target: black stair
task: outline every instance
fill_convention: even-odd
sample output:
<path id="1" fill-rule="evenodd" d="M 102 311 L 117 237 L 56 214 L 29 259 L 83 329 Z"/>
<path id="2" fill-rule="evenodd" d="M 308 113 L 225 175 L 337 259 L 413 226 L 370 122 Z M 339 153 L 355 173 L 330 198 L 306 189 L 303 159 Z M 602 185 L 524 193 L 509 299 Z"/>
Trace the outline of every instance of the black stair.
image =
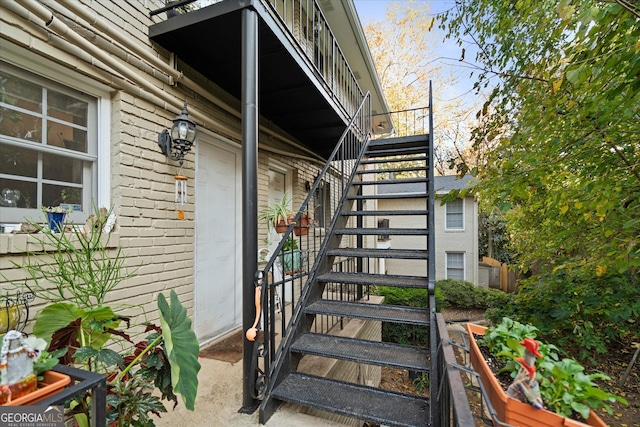
<path id="1" fill-rule="evenodd" d="M 427 229 L 419 229 L 397 228 L 386 228 L 382 230 L 378 228 L 349 228 L 347 229 L 335 229 L 333 234 L 342 235 L 378 235 L 382 233 L 382 231 L 387 235 L 427 235 Z"/>
<path id="2" fill-rule="evenodd" d="M 431 422 L 429 399 L 415 395 L 399 393 L 355 383 L 320 377 L 301 371 L 303 364 L 298 363 L 307 355 L 367 365 L 421 372 L 428 375 L 430 371 L 431 353 L 435 349 L 345 337 L 327 331 L 311 330 L 312 320 L 324 316 L 341 318 L 346 323 L 351 319 L 406 325 L 413 330 L 425 328 L 435 337 L 435 323 L 430 321 L 430 313 L 436 307 L 416 307 L 381 304 L 363 301 L 334 300 L 322 295 L 324 290 L 346 286 L 411 288 L 428 293 L 429 287 L 426 268 L 429 258 L 427 217 L 430 209 L 429 203 L 412 209 L 377 208 L 375 201 L 416 198 L 428 200 L 429 172 L 428 135 L 413 137 L 370 141 L 353 180 L 352 189 L 346 199 L 353 208 L 341 210 L 338 221 L 325 241 L 330 242 L 315 265 L 321 266 L 306 286 L 308 298 L 301 298 L 298 321 L 293 323 L 295 330 L 286 333 L 291 339 L 282 351 L 287 355 L 280 371 L 275 374 L 272 386 L 260 410 L 270 414 L 280 402 L 290 402 L 384 426 L 430 426 Z M 364 265 L 374 264 L 381 257 L 388 261 L 403 260 L 403 268 L 408 263 L 416 267 L 400 274 L 379 274 L 384 272 L 371 271 L 347 272 L 329 270 L 335 260 L 362 259 Z M 393 189 L 394 185 L 418 184 L 420 191 L 409 194 L 365 194 L 374 184 Z M 378 248 L 375 236 L 391 236 L 391 248 Z M 380 218 L 389 220 L 389 228 L 373 226 Z M 424 249 L 415 249 L 415 243 L 424 238 Z M 375 181 L 371 180 L 377 174 L 393 178 Z M 394 219 L 402 218 L 402 225 L 394 225 Z M 360 181 L 365 175 L 369 181 Z M 363 201 L 368 201 L 365 209 Z"/>
<path id="3" fill-rule="evenodd" d="M 407 287 L 422 288 L 426 289 L 428 285 L 428 280 L 426 277 L 379 274 L 355 273 L 343 272 L 329 272 L 318 277 L 317 280 L 324 283 L 343 283 L 358 284 L 378 286 L 390 286 L 399 285 L 403 287 Z"/>
<path id="4" fill-rule="evenodd" d="M 305 308 L 305 314 L 314 314 L 336 316 L 372 320 L 377 320 L 394 323 L 401 323 L 426 326 L 429 324 L 429 314 L 427 309 L 410 308 L 406 307 L 386 305 L 380 305 L 339 301 L 333 300 L 324 300 L 320 299 Z"/>
<path id="5" fill-rule="evenodd" d="M 341 214 L 347 216 L 393 216 L 410 215 L 425 216 L 428 214 L 428 210 L 379 210 L 361 211 L 355 210 L 353 211 L 349 211 Z"/>
<path id="6" fill-rule="evenodd" d="M 413 396 L 384 390 L 371 387 L 292 372 L 272 391 L 272 398 L 290 402 L 379 424 L 391 426 L 401 426 L 412 427 L 429 426 L 429 405 L 427 400 Z"/>
<path id="7" fill-rule="evenodd" d="M 408 259 L 426 259 L 428 252 L 425 250 L 416 250 L 394 249 L 377 249 L 355 248 L 339 248 L 328 251 L 328 254 L 334 256 L 352 257 L 375 258 Z"/>
<path id="8" fill-rule="evenodd" d="M 369 341 L 365 340 L 345 338 L 337 336 L 313 333 L 309 333 L 299 337 L 290 349 L 295 352 L 344 360 L 356 361 L 367 364 L 409 369 L 417 371 L 428 371 L 429 367 L 428 363 L 429 355 L 428 350 L 422 348 Z"/>

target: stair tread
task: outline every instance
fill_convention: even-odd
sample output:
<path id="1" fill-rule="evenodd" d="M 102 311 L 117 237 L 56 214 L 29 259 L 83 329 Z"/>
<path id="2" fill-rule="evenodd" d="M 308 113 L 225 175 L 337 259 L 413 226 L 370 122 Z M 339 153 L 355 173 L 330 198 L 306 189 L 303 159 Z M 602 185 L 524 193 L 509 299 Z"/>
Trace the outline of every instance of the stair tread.
<path id="1" fill-rule="evenodd" d="M 403 162 L 426 161 L 428 160 L 427 156 L 421 156 L 402 157 L 392 158 L 373 158 L 365 159 L 361 160 L 360 164 L 375 164 L 386 163 Z"/>
<path id="2" fill-rule="evenodd" d="M 385 148 L 381 147 L 377 147 L 373 148 L 369 147 L 365 153 L 365 156 L 371 157 L 375 157 L 395 155 L 407 155 L 419 153 L 424 153 L 428 149 L 426 146 L 408 147 L 393 147 L 389 146 Z"/>
<path id="3" fill-rule="evenodd" d="M 365 211 L 360 210 L 346 211 L 348 212 L 341 213 L 341 215 L 348 216 L 392 216 L 411 215 L 415 215 L 424 216 L 428 214 L 428 210 L 424 209 L 422 210 L 363 210 Z"/>
<path id="4" fill-rule="evenodd" d="M 418 288 L 428 289 L 428 277 L 394 275 L 346 272 L 328 272 L 317 277 L 317 281 L 324 283 L 358 284 L 380 286 L 392 286 Z"/>
<path id="5" fill-rule="evenodd" d="M 394 184 L 417 183 L 426 183 L 430 180 L 426 177 L 411 177 L 407 178 L 385 179 L 378 180 L 362 181 L 354 181 L 352 185 L 389 185 Z"/>
<path id="6" fill-rule="evenodd" d="M 427 259 L 428 254 L 428 250 L 413 250 L 391 249 L 378 249 L 356 248 L 336 248 L 328 251 L 328 254 L 334 256 L 359 257 L 382 258 L 407 259 Z"/>
<path id="7" fill-rule="evenodd" d="M 373 139 L 369 141 L 369 147 L 388 146 L 408 145 L 409 146 L 424 145 L 428 144 L 429 140 L 429 134 L 405 136 L 401 136 L 385 138 Z"/>
<path id="8" fill-rule="evenodd" d="M 429 426 L 429 404 L 426 399 L 352 383 L 322 378 L 312 375 L 297 373 L 291 373 L 273 390 L 272 396 L 280 400 L 291 402 L 383 425 L 394 426 Z"/>
<path id="9" fill-rule="evenodd" d="M 418 165 L 416 166 L 407 167 L 391 168 L 387 168 L 365 169 L 356 171 L 356 175 L 361 175 L 377 173 L 399 172 L 422 171 L 426 170 L 426 165 Z"/>
<path id="10" fill-rule="evenodd" d="M 334 233 L 338 235 L 381 235 L 379 234 L 388 235 L 428 235 L 428 229 L 410 228 L 346 228 L 344 229 L 335 229 Z"/>
<path id="11" fill-rule="evenodd" d="M 311 314 L 332 315 L 336 316 L 369 320 L 379 320 L 384 322 L 399 323 L 425 326 L 429 324 L 429 314 L 427 308 L 421 308 L 369 303 L 319 299 L 308 306 L 304 309 L 304 313 Z"/>
<path id="12" fill-rule="evenodd" d="M 395 199 L 421 198 L 427 198 L 427 193 L 426 191 L 423 193 L 389 194 L 363 195 L 355 195 L 346 197 L 350 200 L 357 200 L 359 199 L 366 200 Z"/>
<path id="13" fill-rule="evenodd" d="M 429 350 L 424 348 L 345 337 L 314 333 L 307 333 L 300 336 L 291 347 L 291 351 L 307 354 L 374 365 L 425 372 L 429 371 Z"/>

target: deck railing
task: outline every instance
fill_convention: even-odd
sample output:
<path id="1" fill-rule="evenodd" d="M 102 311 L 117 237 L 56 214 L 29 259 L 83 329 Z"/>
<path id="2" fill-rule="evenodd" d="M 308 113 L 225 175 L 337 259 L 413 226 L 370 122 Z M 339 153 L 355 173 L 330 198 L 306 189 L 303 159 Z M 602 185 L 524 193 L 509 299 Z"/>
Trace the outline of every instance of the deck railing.
<path id="1" fill-rule="evenodd" d="M 300 50 L 312 63 L 317 73 L 321 77 L 326 89 L 342 106 L 349 117 L 353 117 L 364 95 L 323 13 L 316 0 L 265 0 L 295 41 Z"/>
<path id="2" fill-rule="evenodd" d="M 428 106 L 389 112 L 375 115 L 372 117 L 383 116 L 385 117 L 390 115 L 394 126 L 394 130 L 392 134 L 382 135 L 377 138 L 398 137 L 420 135 L 425 135 L 430 133 L 429 110 Z"/>

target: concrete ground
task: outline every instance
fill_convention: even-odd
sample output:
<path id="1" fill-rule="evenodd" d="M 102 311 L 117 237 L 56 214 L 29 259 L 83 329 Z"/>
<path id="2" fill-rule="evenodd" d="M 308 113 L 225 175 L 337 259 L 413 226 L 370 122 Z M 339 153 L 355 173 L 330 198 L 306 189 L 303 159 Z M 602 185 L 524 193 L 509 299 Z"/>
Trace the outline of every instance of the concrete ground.
<path id="1" fill-rule="evenodd" d="M 175 411 L 168 408 L 168 413 L 162 414 L 161 418 L 155 420 L 156 426 L 161 427 L 226 427 L 259 426 L 257 409 L 253 414 L 242 414 L 238 412 L 242 405 L 242 362 L 232 363 L 205 358 L 199 358 L 202 367 L 198 375 L 199 381 L 198 393 L 194 411 L 187 411 L 178 396 L 179 404 Z M 340 427 L 344 425 L 326 420 L 295 412 L 288 405 L 282 405 L 265 425 L 272 427 Z"/>
<path id="2" fill-rule="evenodd" d="M 179 397 L 179 404 L 175 410 L 168 408 L 168 412 L 154 422 L 159 427 L 228 427 L 259 426 L 257 409 L 253 414 L 244 414 L 238 412 L 242 405 L 242 361 L 232 363 L 206 358 L 200 358 L 201 369 L 198 376 L 199 380 L 198 394 L 196 400 L 194 412 L 186 410 Z M 265 425 L 271 427 L 345 427 L 342 424 L 296 412 L 295 406 L 286 404 L 281 406 Z M 462 323 L 454 323 L 447 326 L 451 339 L 460 342 L 464 327 Z"/>

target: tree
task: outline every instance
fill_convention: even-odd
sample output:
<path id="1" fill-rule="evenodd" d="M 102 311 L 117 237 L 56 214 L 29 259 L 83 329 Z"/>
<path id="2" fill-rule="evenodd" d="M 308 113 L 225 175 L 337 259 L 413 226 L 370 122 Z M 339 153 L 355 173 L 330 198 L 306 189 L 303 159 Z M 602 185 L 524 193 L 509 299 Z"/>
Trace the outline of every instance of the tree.
<path id="1" fill-rule="evenodd" d="M 629 273 L 636 281 L 640 265 L 640 7 L 627 0 L 604 1 L 590 0 L 459 0 L 456 7 L 444 15 L 441 26 L 464 47 L 469 44 L 475 45 L 478 51 L 475 89 L 492 89 L 491 95 L 478 114 L 479 124 L 472 134 L 474 147 L 491 147 L 477 170 L 479 197 L 486 208 L 496 207 L 505 212 L 512 241 L 524 268 L 540 260 L 547 271 L 585 269 L 599 275 Z"/>
<path id="2" fill-rule="evenodd" d="M 510 251 L 509 246 L 510 239 L 507 233 L 506 227 L 506 223 L 501 212 L 496 210 L 489 214 L 480 212 L 478 220 L 479 236 L 478 248 L 480 257 L 485 256 L 498 260 L 503 263 L 511 264 L 515 258 L 514 254 Z"/>
<path id="3" fill-rule="evenodd" d="M 385 20 L 369 22 L 363 27 L 390 110 L 397 111 L 426 107 L 428 103 L 429 89 L 429 81 L 433 81 L 434 91 L 434 119 L 435 159 L 436 173 L 442 175 L 450 174 L 449 161 L 461 153 L 469 153 L 470 148 L 467 143 L 470 131 L 469 120 L 470 113 L 473 109 L 463 104 L 460 99 L 444 100 L 446 88 L 455 83 L 454 77 L 443 69 L 434 50 L 437 35 L 433 32 L 434 19 L 429 12 L 429 4 L 422 2 L 399 2 L 388 5 Z M 407 134 L 416 118 L 408 113 L 409 120 L 399 119 L 396 124 L 399 134 Z M 429 121 L 418 117 L 418 126 L 423 126 Z M 417 114 L 428 114 L 427 109 Z"/>

